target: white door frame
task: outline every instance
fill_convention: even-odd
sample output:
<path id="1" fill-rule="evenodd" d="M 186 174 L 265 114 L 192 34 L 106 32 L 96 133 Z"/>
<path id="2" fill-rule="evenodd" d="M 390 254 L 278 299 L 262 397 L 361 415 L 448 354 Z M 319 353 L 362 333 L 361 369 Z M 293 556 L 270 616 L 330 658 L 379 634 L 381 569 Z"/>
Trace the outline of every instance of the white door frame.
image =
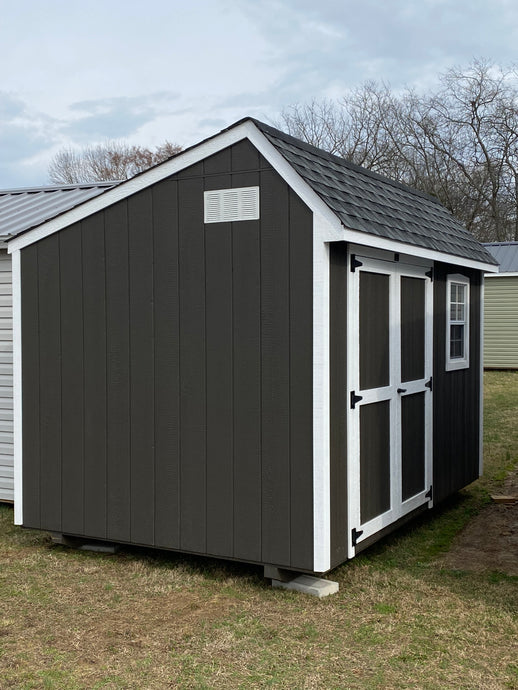
<path id="1" fill-rule="evenodd" d="M 402 261 L 389 260 L 367 256 L 358 256 L 351 252 L 349 256 L 348 306 L 347 323 L 348 387 L 350 394 L 362 395 L 354 407 L 349 403 L 347 426 L 348 448 L 347 469 L 348 491 L 348 557 L 353 558 L 356 552 L 356 545 L 425 503 L 432 505 L 432 497 L 428 494 L 432 481 L 432 433 L 433 413 L 432 409 L 433 303 L 432 273 L 426 276 L 432 265 L 409 259 L 412 263 Z M 391 506 L 388 511 L 361 525 L 360 509 L 360 410 L 362 405 L 376 402 L 390 399 L 390 418 L 391 436 L 390 445 L 391 467 L 390 473 L 391 489 Z M 359 312 L 359 276 L 362 271 L 366 271 L 388 275 L 390 288 L 389 312 L 390 381 L 387 387 L 360 391 Z M 403 276 L 425 278 L 425 338 L 424 379 L 401 383 L 401 335 L 400 320 L 401 280 Z M 406 501 L 402 500 L 401 394 L 396 391 L 404 387 L 406 395 L 425 391 L 425 489 Z M 360 261 L 361 265 L 353 266 L 354 261 Z"/>

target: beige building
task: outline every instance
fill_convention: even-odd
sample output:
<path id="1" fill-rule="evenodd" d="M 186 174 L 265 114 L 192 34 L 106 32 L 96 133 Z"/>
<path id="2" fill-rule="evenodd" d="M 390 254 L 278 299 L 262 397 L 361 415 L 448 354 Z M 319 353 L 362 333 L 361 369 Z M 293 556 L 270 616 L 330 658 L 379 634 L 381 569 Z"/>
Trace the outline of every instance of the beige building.
<path id="1" fill-rule="evenodd" d="M 486 274 L 485 279 L 484 320 L 484 367 L 494 369 L 518 369 L 518 242 L 489 243 L 485 245 L 500 264 L 500 274 Z"/>

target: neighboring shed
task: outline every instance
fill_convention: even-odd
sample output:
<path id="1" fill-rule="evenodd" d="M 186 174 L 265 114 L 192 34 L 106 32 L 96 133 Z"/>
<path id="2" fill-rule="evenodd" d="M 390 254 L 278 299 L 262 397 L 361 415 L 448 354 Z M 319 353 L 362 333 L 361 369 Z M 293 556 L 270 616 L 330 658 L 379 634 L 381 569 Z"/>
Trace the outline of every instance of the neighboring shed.
<path id="1" fill-rule="evenodd" d="M 518 369 L 518 242 L 485 243 L 486 247 L 500 265 L 500 272 L 486 276 L 485 286 L 484 313 L 484 367 L 494 369 Z"/>
<path id="2" fill-rule="evenodd" d="M 15 287 L 16 385 L 15 519 L 18 524 L 79 538 L 131 543 L 263 564 L 267 568 L 320 573 L 330 570 L 397 525 L 476 479 L 481 469 L 481 291 L 484 271 L 496 270 L 491 256 L 436 200 L 292 138 L 258 121 L 246 119 L 159 165 L 11 241 Z"/>
<path id="3" fill-rule="evenodd" d="M 106 188 L 113 187 L 114 183 L 102 183 L 98 184 L 57 186 L 0 190 L 0 501 L 14 501 L 13 475 L 13 362 L 11 257 L 7 252 L 6 243 L 7 239 L 65 211 L 106 190 Z"/>

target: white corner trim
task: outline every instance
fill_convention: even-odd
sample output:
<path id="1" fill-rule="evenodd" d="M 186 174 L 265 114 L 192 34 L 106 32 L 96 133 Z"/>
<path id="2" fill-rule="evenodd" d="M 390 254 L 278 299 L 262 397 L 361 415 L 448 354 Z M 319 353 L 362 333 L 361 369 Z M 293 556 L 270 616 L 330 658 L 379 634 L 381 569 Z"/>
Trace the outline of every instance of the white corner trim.
<path id="1" fill-rule="evenodd" d="M 14 251 L 12 257 L 12 280 L 13 302 L 13 400 L 14 422 L 14 524 L 23 525 L 23 454 L 22 431 L 22 356 L 21 299 L 21 268 L 20 251 Z"/>
<path id="2" fill-rule="evenodd" d="M 313 514 L 314 564 L 313 568 L 315 572 L 327 572 L 331 566 L 331 517 L 330 494 L 330 441 L 329 418 L 330 411 L 329 384 L 329 245 L 318 239 L 320 234 L 317 229 L 317 222 L 314 216 L 313 267 Z"/>

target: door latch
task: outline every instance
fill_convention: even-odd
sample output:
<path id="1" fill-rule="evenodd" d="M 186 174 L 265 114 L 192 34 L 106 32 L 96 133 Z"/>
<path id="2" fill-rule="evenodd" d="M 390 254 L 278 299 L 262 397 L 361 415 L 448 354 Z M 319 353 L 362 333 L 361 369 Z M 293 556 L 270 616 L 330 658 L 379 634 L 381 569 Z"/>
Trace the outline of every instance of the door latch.
<path id="1" fill-rule="evenodd" d="M 407 389 L 402 388 L 398 388 L 397 391 L 398 394 L 406 393 L 407 391 Z"/>

